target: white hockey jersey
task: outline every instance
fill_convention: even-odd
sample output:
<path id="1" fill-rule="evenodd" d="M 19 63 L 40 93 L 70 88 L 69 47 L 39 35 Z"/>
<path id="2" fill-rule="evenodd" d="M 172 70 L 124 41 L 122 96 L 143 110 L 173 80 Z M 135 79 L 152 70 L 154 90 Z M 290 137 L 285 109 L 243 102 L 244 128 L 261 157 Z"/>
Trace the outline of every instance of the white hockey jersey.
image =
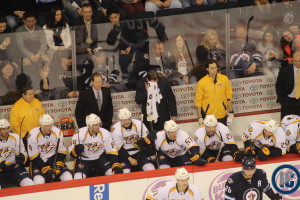
<path id="1" fill-rule="evenodd" d="M 153 193 L 147 195 L 147 199 L 156 200 L 202 200 L 202 196 L 201 192 L 199 188 L 192 184 L 189 184 L 187 189 L 185 193 L 182 193 L 178 191 L 177 186 L 177 182 L 173 181 L 168 181 L 170 182 L 163 183 L 163 185 L 156 190 L 152 192 Z"/>
<path id="2" fill-rule="evenodd" d="M 286 133 L 286 146 L 288 152 L 290 147 L 290 146 L 295 144 L 296 142 L 300 142 L 300 130 L 299 132 L 300 124 L 300 120 L 297 120 L 291 123 L 291 124 L 287 126 L 285 133 Z"/>
<path id="3" fill-rule="evenodd" d="M 64 146 L 63 139 L 63 134 L 60 129 L 54 126 L 52 126 L 50 135 L 44 136 L 41 132 L 41 131 L 40 127 L 36 127 L 34 128 L 30 131 L 30 135 L 28 139 L 28 152 L 30 159 L 31 160 L 35 159 L 39 154 L 41 158 L 46 163 L 48 159 L 54 155 L 55 155 L 58 139 L 60 136 L 60 140 L 58 149 L 58 153 L 65 154 L 66 154 L 66 147 Z"/>
<path id="4" fill-rule="evenodd" d="M 206 130 L 204 125 L 201 126 L 196 130 L 194 138 L 196 142 L 200 147 L 200 156 L 206 149 L 206 148 L 210 150 L 219 150 L 222 142 L 226 144 L 236 144 L 236 143 L 231 133 L 230 132 L 229 128 L 221 123 L 218 123 L 216 127 L 216 130 L 214 135 L 213 136 L 209 136 L 206 134 Z"/>
<path id="5" fill-rule="evenodd" d="M 110 132 L 103 128 L 99 128 L 99 132 L 95 135 L 94 136 L 90 134 L 87 126 L 79 129 L 78 132 L 73 135 L 72 139 L 72 143 L 69 149 L 70 154 L 74 149 L 75 145 L 79 144 L 83 144 L 84 146 L 84 151 L 83 151 L 81 159 L 84 160 L 95 160 L 99 158 L 105 151 L 107 155 L 108 154 L 111 154 L 118 155 L 118 154 L 111 136 Z M 79 143 L 78 140 L 78 133 L 79 135 Z"/>
<path id="6" fill-rule="evenodd" d="M 265 138 L 263 134 L 264 126 L 267 121 L 268 120 L 254 120 L 249 126 L 245 133 L 243 133 L 242 138 L 243 143 L 247 140 L 251 140 L 252 144 L 256 147 L 261 149 L 264 147 L 269 147 L 273 146 L 277 147 L 281 149 L 283 155 L 286 154 L 286 137 L 284 132 L 282 128 L 281 127 L 277 127 L 274 133 L 271 137 L 267 138 Z"/>
<path id="7" fill-rule="evenodd" d="M 9 133 L 8 139 L 6 140 L 0 140 L 0 160 L 3 161 L 9 161 L 13 164 L 15 164 L 16 163 L 15 156 L 20 153 L 19 146 L 20 139 L 19 135 L 13 133 Z M 24 154 L 25 158 L 26 161 L 28 157 L 28 156 L 23 143 L 22 138 L 21 141 L 21 153 Z"/>
<path id="8" fill-rule="evenodd" d="M 194 146 L 198 146 L 194 140 L 189 136 L 189 134 L 180 129 L 178 129 L 177 132 L 177 136 L 175 142 L 169 143 L 168 143 L 166 138 L 167 136 L 167 134 L 165 130 L 163 130 L 157 133 L 157 138 L 155 141 L 155 145 L 157 150 L 161 149 L 162 151 L 163 152 L 171 158 L 174 158 L 178 156 L 184 155 L 190 148 Z"/>
<path id="9" fill-rule="evenodd" d="M 126 129 L 122 126 L 120 121 L 115 123 L 111 129 L 113 141 L 118 151 L 124 144 L 123 148 L 126 150 L 129 150 L 127 154 L 132 155 L 138 152 L 138 151 L 134 146 L 134 142 L 142 138 L 146 137 L 148 133 L 148 129 L 146 127 L 140 120 L 132 119 L 132 127 L 130 130 Z"/>
<path id="10" fill-rule="evenodd" d="M 297 120 L 300 120 L 300 116 L 296 115 L 288 115 L 284 117 L 281 122 L 281 126 L 284 131 L 285 131 L 288 126 L 289 125 L 293 122 Z"/>

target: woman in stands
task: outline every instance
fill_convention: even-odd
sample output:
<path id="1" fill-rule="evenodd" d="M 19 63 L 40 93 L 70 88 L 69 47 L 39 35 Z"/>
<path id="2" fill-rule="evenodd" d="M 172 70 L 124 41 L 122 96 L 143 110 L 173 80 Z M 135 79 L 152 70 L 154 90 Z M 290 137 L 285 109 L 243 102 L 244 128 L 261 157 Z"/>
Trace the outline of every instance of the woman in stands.
<path id="1" fill-rule="evenodd" d="M 8 53 L 7 51 L 10 46 L 11 42 L 11 37 L 7 34 L 5 33 L 10 33 L 11 31 L 11 29 L 7 26 L 7 22 L 5 18 L 4 17 L 0 17 L 0 61 L 7 60 L 9 58 Z"/>
<path id="2" fill-rule="evenodd" d="M 280 45 L 283 52 L 283 58 L 281 63 L 282 67 L 286 66 L 287 65 L 292 64 L 292 58 L 293 54 L 296 50 L 296 47 L 293 40 L 294 40 L 292 33 L 288 30 L 284 30 L 282 33 L 282 36 L 280 41 Z"/>
<path id="3" fill-rule="evenodd" d="M 46 39 L 49 49 L 49 53 L 48 51 L 51 60 L 53 56 L 55 51 L 69 49 L 71 46 L 71 36 L 69 26 L 64 20 L 62 16 L 62 11 L 61 9 L 57 7 L 53 7 L 50 12 L 49 14 L 49 18 L 48 23 L 43 26 L 44 32 L 45 30 Z"/>
<path id="4" fill-rule="evenodd" d="M 4 96 L 8 91 L 16 89 L 15 81 L 16 77 L 16 73 L 15 72 L 16 70 L 14 65 L 9 61 L 3 61 L 0 65 L 0 96 Z"/>
<path id="5" fill-rule="evenodd" d="M 278 41 L 276 36 L 277 36 L 273 29 L 267 29 L 264 34 L 262 40 L 258 43 L 257 48 L 262 54 L 264 56 L 263 63 L 264 68 L 263 69 L 265 75 L 274 75 L 276 78 L 278 75 L 278 73 L 281 66 L 280 60 L 282 57 L 280 49 L 278 47 Z"/>
<path id="6" fill-rule="evenodd" d="M 200 62 L 205 64 L 207 63 L 209 59 L 211 59 L 215 60 L 217 64 L 220 68 L 221 70 L 225 71 L 226 65 L 226 53 L 222 48 L 218 35 L 216 31 L 212 29 L 210 29 L 206 31 L 201 45 L 197 47 L 196 51 L 196 55 L 199 63 Z"/>

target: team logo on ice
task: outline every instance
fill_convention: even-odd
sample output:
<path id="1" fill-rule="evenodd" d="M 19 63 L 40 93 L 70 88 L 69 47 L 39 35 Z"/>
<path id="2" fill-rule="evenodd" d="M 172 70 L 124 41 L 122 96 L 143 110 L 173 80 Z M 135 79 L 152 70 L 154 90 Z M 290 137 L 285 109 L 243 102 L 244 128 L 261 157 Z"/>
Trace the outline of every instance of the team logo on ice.
<path id="1" fill-rule="evenodd" d="M 255 188 L 251 188 L 247 190 L 246 190 L 243 197 L 244 200 L 258 200 L 260 199 L 260 195 L 259 191 Z"/>
<path id="2" fill-rule="evenodd" d="M 214 178 L 209 187 L 209 199 L 212 200 L 224 200 L 225 192 L 225 184 L 227 180 L 234 172 L 233 170 L 229 170 L 224 172 L 223 172 L 219 174 Z"/>

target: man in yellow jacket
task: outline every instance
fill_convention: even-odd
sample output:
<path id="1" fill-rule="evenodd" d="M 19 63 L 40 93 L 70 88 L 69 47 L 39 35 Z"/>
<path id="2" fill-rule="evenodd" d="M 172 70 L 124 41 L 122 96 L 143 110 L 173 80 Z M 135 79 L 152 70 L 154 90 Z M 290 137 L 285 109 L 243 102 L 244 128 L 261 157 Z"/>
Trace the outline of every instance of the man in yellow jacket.
<path id="1" fill-rule="evenodd" d="M 204 77 L 198 81 L 197 86 L 195 100 L 195 105 L 197 109 L 198 116 L 198 120 L 201 126 L 203 123 L 203 118 L 207 115 L 214 115 L 217 119 L 217 120 L 225 125 L 231 125 L 233 121 L 234 115 L 232 104 L 232 88 L 229 80 L 227 76 L 217 73 L 217 65 L 214 60 L 210 59 L 206 68 L 208 74 Z M 228 118 L 227 115 L 228 110 L 229 112 Z"/>
<path id="2" fill-rule="evenodd" d="M 28 137 L 27 133 L 28 133 L 35 127 L 39 126 L 39 119 L 41 115 L 45 113 L 44 109 L 41 103 L 38 99 L 34 98 L 34 91 L 32 87 L 27 85 L 21 89 L 22 95 L 22 96 L 12 107 L 10 113 L 10 123 L 12 132 L 16 134 L 20 135 L 20 126 L 21 128 L 21 136 L 23 140 L 25 147 L 27 146 L 27 137 Z M 21 124 L 21 123 L 23 119 L 23 123 L 21 127 Z"/>

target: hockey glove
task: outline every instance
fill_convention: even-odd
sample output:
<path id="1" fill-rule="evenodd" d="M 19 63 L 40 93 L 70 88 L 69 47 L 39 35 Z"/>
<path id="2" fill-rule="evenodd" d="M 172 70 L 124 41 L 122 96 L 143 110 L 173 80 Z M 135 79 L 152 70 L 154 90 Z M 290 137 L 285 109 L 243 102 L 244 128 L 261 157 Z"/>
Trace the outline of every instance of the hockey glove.
<path id="1" fill-rule="evenodd" d="M 228 117 L 227 118 L 227 125 L 232 125 L 234 118 L 234 114 L 233 113 L 229 113 Z"/>
<path id="2" fill-rule="evenodd" d="M 254 157 L 255 153 L 255 151 L 250 149 L 252 148 L 250 146 L 244 149 L 246 150 L 244 151 L 246 156 L 249 157 Z"/>
<path id="3" fill-rule="evenodd" d="M 295 145 L 298 152 L 299 155 L 300 153 L 300 142 L 297 142 Z"/>
<path id="4" fill-rule="evenodd" d="M 19 165 L 24 164 L 25 160 L 25 158 L 24 154 L 20 153 L 21 154 L 16 155 L 15 159 L 17 164 L 21 164 Z"/>
<path id="5" fill-rule="evenodd" d="M 201 117 L 199 118 L 198 119 L 198 120 L 200 127 L 203 123 L 203 118 Z"/>
<path id="6" fill-rule="evenodd" d="M 152 142 L 154 142 L 157 138 L 157 134 L 156 136 L 157 131 L 155 130 L 151 131 L 150 132 L 145 138 L 146 143 L 149 144 Z"/>
<path id="7" fill-rule="evenodd" d="M 198 159 L 194 162 L 192 163 L 198 166 L 203 166 L 207 163 L 206 160 L 205 160 L 201 158 Z"/>
<path id="8" fill-rule="evenodd" d="M 273 195 L 274 196 L 270 198 L 273 200 L 282 200 L 282 196 L 281 196 L 277 193 Z"/>
<path id="9" fill-rule="evenodd" d="M 259 153 L 258 154 L 258 159 L 262 161 L 268 160 L 267 159 L 270 153 L 270 151 L 267 147 L 263 147 Z"/>
<path id="10" fill-rule="evenodd" d="M 84 149 L 84 145 L 82 144 L 77 144 L 75 147 L 75 152 L 77 155 L 78 156 L 79 156 L 83 153 Z"/>
<path id="11" fill-rule="evenodd" d="M 145 145 L 145 141 L 143 137 L 142 139 L 136 140 L 135 139 L 134 146 L 134 147 L 138 149 L 138 150 L 142 149 Z"/>
<path id="12" fill-rule="evenodd" d="M 214 157 L 209 157 L 207 160 L 208 163 L 214 163 L 216 160 L 216 158 Z"/>
<path id="13" fill-rule="evenodd" d="M 238 162 L 241 162 L 243 158 L 243 154 L 239 151 L 236 151 L 233 155 L 234 160 Z"/>
<path id="14" fill-rule="evenodd" d="M 46 166 L 44 167 L 43 167 L 41 171 L 44 176 L 45 179 L 47 183 L 52 181 L 53 180 L 53 176 L 52 169 L 50 166 Z"/>
<path id="15" fill-rule="evenodd" d="M 54 174 L 55 172 L 55 176 L 59 176 L 61 173 L 61 172 L 65 165 L 65 163 L 61 161 L 57 161 L 56 164 Z"/>
<path id="16" fill-rule="evenodd" d="M 9 161 L 1 161 L 0 166 L 1 171 L 8 172 L 6 171 L 10 171 L 14 169 L 14 165 Z"/>
<path id="17" fill-rule="evenodd" d="M 114 174 L 119 174 L 123 173 L 122 167 L 120 163 L 114 163 L 112 167 L 113 173 Z"/>

